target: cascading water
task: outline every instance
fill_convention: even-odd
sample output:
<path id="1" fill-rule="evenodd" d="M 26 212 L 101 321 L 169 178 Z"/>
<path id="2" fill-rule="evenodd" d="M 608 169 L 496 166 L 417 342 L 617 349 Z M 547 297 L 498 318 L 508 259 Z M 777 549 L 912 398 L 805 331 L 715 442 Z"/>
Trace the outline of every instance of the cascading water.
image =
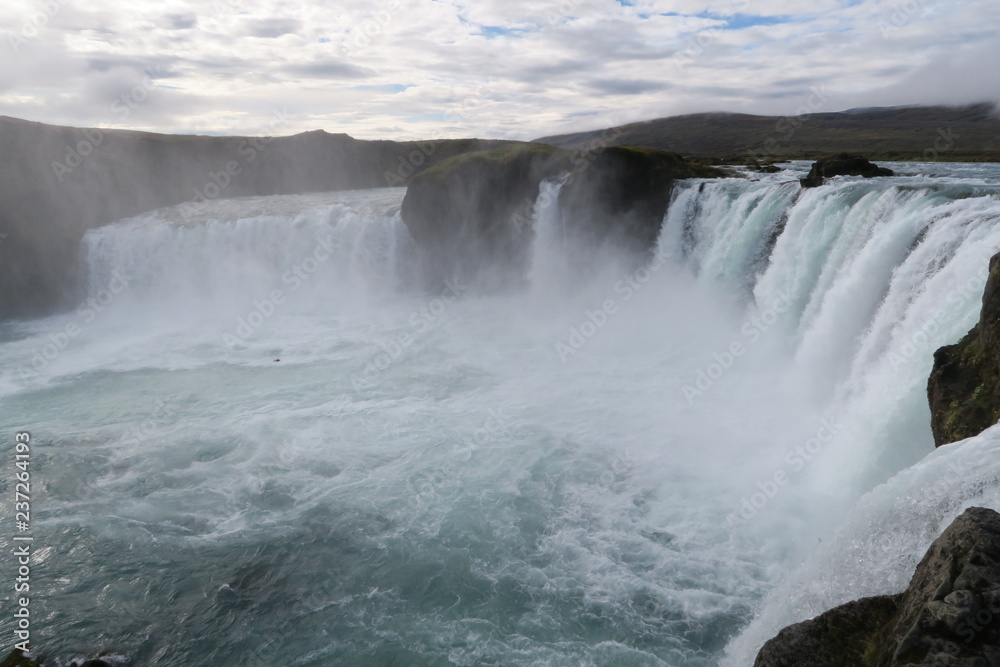
<path id="1" fill-rule="evenodd" d="M 1000 508 L 999 433 L 933 452 L 924 389 L 934 348 L 961 338 L 977 318 L 989 257 L 1000 248 L 1000 187 L 994 167 L 898 166 L 907 176 L 878 180 L 842 179 L 805 192 L 787 175 L 677 184 L 654 259 L 644 266 L 613 256 L 576 275 L 561 255 L 557 184 L 543 185 L 536 212 L 529 291 L 481 296 L 458 282 L 423 291 L 414 246 L 398 214 L 402 189 L 215 202 L 193 219 L 173 208 L 94 230 L 84 240 L 91 294 L 78 311 L 38 321 L 5 325 L 0 335 L 0 433 L 31 430 L 36 482 L 37 642 L 65 661 L 75 652 L 117 651 L 137 664 L 346 664 L 749 665 L 758 646 L 783 626 L 855 597 L 900 589 L 926 545 L 952 517 L 973 502 Z"/>
<path id="2" fill-rule="evenodd" d="M 221 202 L 207 215 L 182 219 L 176 214 L 184 209 L 168 209 L 90 231 L 82 242 L 92 296 L 114 281 L 116 272 L 130 282 L 128 292 L 134 301 L 225 304 L 239 301 L 240 295 L 258 296 L 278 287 L 288 292 L 321 292 L 331 298 L 359 291 L 371 294 L 399 291 L 414 280 L 413 244 L 398 213 L 402 190 L 358 192 L 350 205 L 322 202 L 319 197 L 273 197 L 240 206 L 232 202 Z"/>

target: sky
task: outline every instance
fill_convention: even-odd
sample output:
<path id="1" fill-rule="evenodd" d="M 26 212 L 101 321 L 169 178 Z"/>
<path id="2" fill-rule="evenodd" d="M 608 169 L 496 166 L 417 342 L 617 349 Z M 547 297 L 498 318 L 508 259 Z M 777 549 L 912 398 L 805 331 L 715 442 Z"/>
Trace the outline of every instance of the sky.
<path id="1" fill-rule="evenodd" d="M 874 106 L 1000 101 L 1000 3 L 995 0 L 607 0 L 381 0 L 331 3 L 308 0 L 89 0 L 4 0 L 0 23 L 0 115 L 62 125 L 203 134 L 284 135 L 319 129 L 366 139 L 420 139 L 468 137 L 528 139 L 686 113 L 718 111 L 783 115 Z"/>

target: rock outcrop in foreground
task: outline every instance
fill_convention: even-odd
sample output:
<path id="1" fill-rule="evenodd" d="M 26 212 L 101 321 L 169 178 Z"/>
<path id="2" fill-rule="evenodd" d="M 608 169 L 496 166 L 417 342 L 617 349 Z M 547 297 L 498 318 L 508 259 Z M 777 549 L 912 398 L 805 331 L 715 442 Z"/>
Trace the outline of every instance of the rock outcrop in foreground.
<path id="1" fill-rule="evenodd" d="M 15 649 L 0 663 L 0 667 L 47 667 L 47 662 L 43 659 L 37 660 L 27 657 L 22 651 Z M 111 667 L 111 663 L 99 658 L 95 658 L 79 662 L 75 660 L 69 663 L 68 667 Z"/>
<path id="2" fill-rule="evenodd" d="M 34 660 L 27 658 L 22 651 L 15 649 L 0 663 L 0 667 L 40 667 L 40 663 Z"/>
<path id="3" fill-rule="evenodd" d="M 894 172 L 888 168 L 884 168 L 872 163 L 862 156 L 844 153 L 834 156 L 823 158 L 814 163 L 808 176 L 800 181 L 803 187 L 808 188 L 822 186 L 826 178 L 845 175 L 852 176 L 861 176 L 867 178 L 883 176 L 893 176 Z"/>
<path id="4" fill-rule="evenodd" d="M 895 667 L 904 665 L 966 667 L 988 667 L 1000 665 L 1000 514 L 990 509 L 970 508 L 953 522 L 932 545 L 918 566 L 906 591 L 898 595 L 867 598 L 838 607 L 811 620 L 787 627 L 763 646 L 753 667 Z"/>
<path id="5" fill-rule="evenodd" d="M 534 235 L 533 222 L 542 182 L 566 179 L 558 198 L 562 230 L 580 242 L 580 249 L 612 244 L 627 250 L 648 251 L 655 243 L 667 206 L 673 179 L 727 176 L 723 170 L 687 162 L 677 154 L 652 149 L 618 146 L 589 151 L 571 151 L 540 144 L 525 143 L 448 158 L 412 178 L 402 205 L 402 218 L 423 253 L 428 277 L 433 284 L 449 278 L 470 279 L 482 285 L 500 288 L 523 281 L 530 258 L 529 253 Z"/>
<path id="6" fill-rule="evenodd" d="M 1000 418 L 1000 253 L 991 259 L 989 277 L 983 299 L 980 321 L 959 343 L 941 348 L 934 354 L 934 365 L 928 384 L 928 393 L 932 420 L 931 424 L 936 446 L 940 446 L 975 436 L 997 423 Z"/>

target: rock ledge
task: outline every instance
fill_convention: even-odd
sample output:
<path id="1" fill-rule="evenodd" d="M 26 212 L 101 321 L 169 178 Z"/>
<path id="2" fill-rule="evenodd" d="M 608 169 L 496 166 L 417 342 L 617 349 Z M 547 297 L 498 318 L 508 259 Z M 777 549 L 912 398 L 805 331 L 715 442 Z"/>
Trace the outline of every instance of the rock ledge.
<path id="1" fill-rule="evenodd" d="M 957 518 L 932 545 L 918 566 L 906 591 L 902 594 L 861 599 L 838 607 L 811 620 L 787 627 L 763 646 L 753 667 L 895 667 L 904 665 L 964 667 L 988 667 L 1000 665 L 1000 514 L 990 509 L 970 508 Z"/>

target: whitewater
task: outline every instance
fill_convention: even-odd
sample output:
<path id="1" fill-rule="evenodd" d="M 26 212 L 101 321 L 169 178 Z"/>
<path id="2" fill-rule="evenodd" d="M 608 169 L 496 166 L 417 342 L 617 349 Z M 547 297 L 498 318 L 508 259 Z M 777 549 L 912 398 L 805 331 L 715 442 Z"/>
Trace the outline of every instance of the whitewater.
<path id="1" fill-rule="evenodd" d="M 779 174 L 676 182 L 656 249 L 648 259 L 598 252 L 584 268 L 574 261 L 558 210 L 559 183 L 544 183 L 535 214 L 531 265 L 525 290 L 486 292 L 459 278 L 427 288 L 417 248 L 399 214 L 404 188 L 244 199 L 160 210 L 89 231 L 80 245 L 88 294 L 77 309 L 44 319 L 0 324 L 0 441 L 12 452 L 15 432 L 31 433 L 33 499 L 32 640 L 57 661 L 107 651 L 134 665 L 595 665 L 746 666 L 777 630 L 854 598 L 901 591 L 930 542 L 967 506 L 1000 507 L 1000 429 L 935 451 L 925 389 L 936 348 L 958 341 L 977 321 L 990 257 L 1000 250 L 1000 166 L 891 163 L 898 176 L 878 179 L 840 178 L 806 191 L 797 184 L 807 165 L 797 163 Z M 5 516 L 13 516 L 13 475 L 0 476 Z M 0 533 L 5 554 L 16 544 L 9 520 Z M 3 614 L 0 635 L 12 636 L 13 619 Z"/>

